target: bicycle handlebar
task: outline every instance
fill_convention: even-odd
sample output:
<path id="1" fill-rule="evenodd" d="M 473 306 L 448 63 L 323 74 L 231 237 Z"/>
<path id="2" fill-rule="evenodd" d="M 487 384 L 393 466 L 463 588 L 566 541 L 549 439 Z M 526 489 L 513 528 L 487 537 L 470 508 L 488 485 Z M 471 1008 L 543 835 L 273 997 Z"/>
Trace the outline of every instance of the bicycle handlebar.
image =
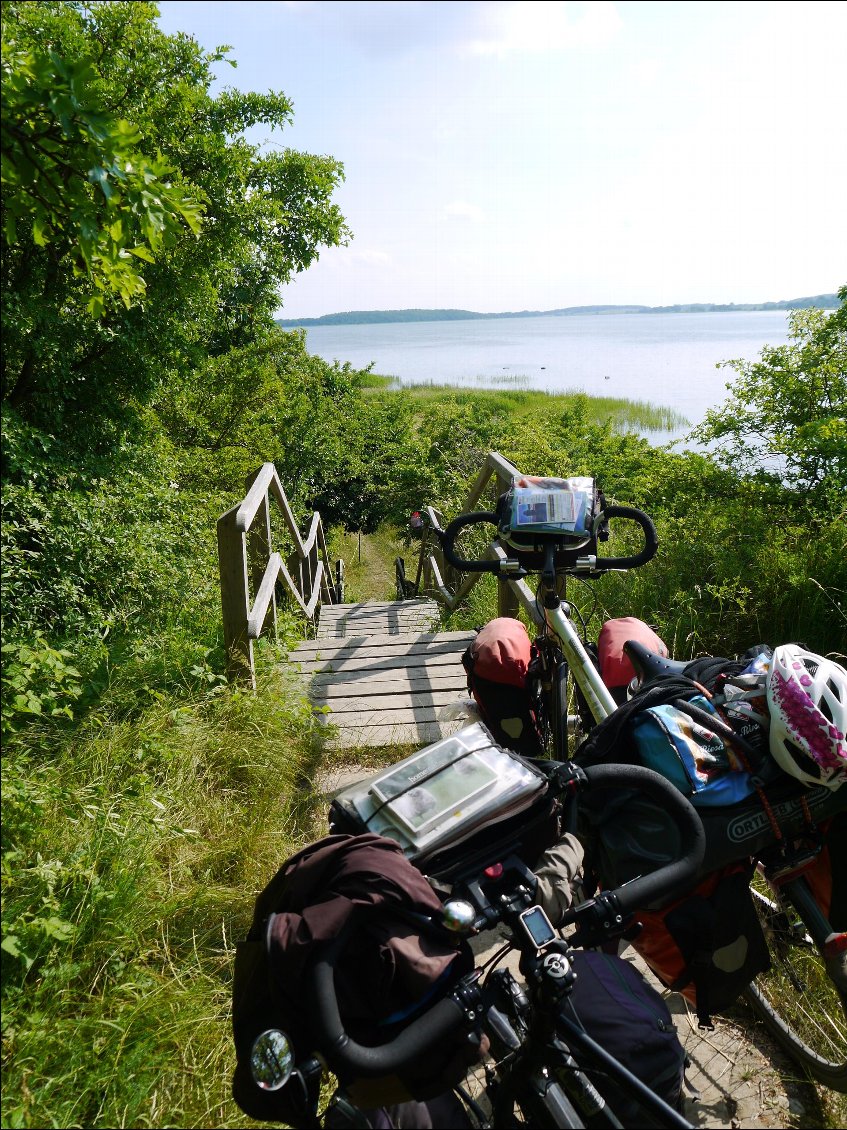
<path id="1" fill-rule="evenodd" d="M 396 1073 L 413 1065 L 420 1057 L 455 1030 L 466 1014 L 462 1006 L 453 996 L 442 999 L 388 1043 L 377 1046 L 366 1046 L 353 1041 L 345 1030 L 340 1015 L 334 981 L 335 964 L 348 939 L 349 929 L 326 946 L 313 965 L 311 982 L 314 1026 L 318 1034 L 321 1053 L 336 1074 L 357 1077 L 373 1078 Z"/>
<path id="2" fill-rule="evenodd" d="M 639 877 L 614 891 L 605 892 L 566 913 L 562 926 L 576 921 L 582 930 L 612 937 L 623 918 L 644 904 L 674 897 L 696 878 L 705 850 L 705 835 L 698 813 L 671 783 L 645 766 L 605 765 L 582 770 L 572 768 L 570 778 L 563 777 L 563 790 L 574 787 L 603 788 L 635 788 L 663 804 L 679 828 L 682 840 L 681 857 L 651 874 Z M 335 966 L 351 932 L 349 925 L 335 940 L 323 948 L 313 964 L 310 979 L 314 1026 L 320 1050 L 332 1070 L 341 1076 L 371 1078 L 395 1074 L 411 1067 L 465 1022 L 473 1019 L 473 1012 L 455 994 L 442 999 L 388 1043 L 369 1047 L 355 1042 L 346 1032 L 340 1015 L 334 980 Z"/>
<path id="3" fill-rule="evenodd" d="M 635 568 L 647 563 L 657 552 L 658 540 L 654 523 L 646 513 L 633 507 L 613 505 L 607 507 L 597 518 L 596 527 L 608 519 L 619 518 L 634 521 L 641 527 L 645 542 L 644 549 L 633 555 L 622 557 L 597 557 L 592 564 L 592 571 L 621 570 Z M 498 527 L 499 519 L 495 512 L 479 511 L 461 515 L 450 522 L 444 530 L 436 530 L 445 558 L 456 569 L 466 572 L 484 572 L 501 573 L 500 560 L 465 559 L 457 554 L 455 544 L 458 534 L 466 527 L 477 524 L 492 524 Z M 556 541 L 555 535 L 539 534 L 539 541 Z M 522 551 L 511 547 L 519 559 Z"/>
<path id="4" fill-rule="evenodd" d="M 440 541 L 446 559 L 456 569 L 466 572 L 492 572 L 497 573 L 501 570 L 499 560 L 481 560 L 460 558 L 455 551 L 455 540 L 460 531 L 470 525 L 488 523 L 497 526 L 499 521 L 497 513 L 480 511 L 464 514 L 452 520 L 444 530 L 436 531 Z"/>
<path id="5" fill-rule="evenodd" d="M 613 891 L 605 892 L 606 897 L 613 900 L 624 914 L 630 914 L 637 909 L 660 900 L 667 901 L 682 893 L 696 878 L 705 853 L 705 833 L 699 815 L 684 795 L 663 776 L 646 767 L 634 765 L 597 765 L 584 770 L 590 788 L 633 788 L 648 795 L 668 812 L 681 834 L 680 856 L 654 872 L 638 877 Z M 578 920 L 580 908 L 576 907 L 567 912 L 564 925 Z"/>
<path id="6" fill-rule="evenodd" d="M 626 557 L 614 558 L 597 558 L 596 566 L 598 570 L 637 568 L 646 563 L 654 557 L 658 549 L 658 539 L 654 523 L 646 513 L 634 507 L 613 505 L 607 507 L 598 520 L 599 521 L 615 518 L 622 518 L 634 521 L 640 525 L 644 534 L 645 546 L 640 553 Z"/>

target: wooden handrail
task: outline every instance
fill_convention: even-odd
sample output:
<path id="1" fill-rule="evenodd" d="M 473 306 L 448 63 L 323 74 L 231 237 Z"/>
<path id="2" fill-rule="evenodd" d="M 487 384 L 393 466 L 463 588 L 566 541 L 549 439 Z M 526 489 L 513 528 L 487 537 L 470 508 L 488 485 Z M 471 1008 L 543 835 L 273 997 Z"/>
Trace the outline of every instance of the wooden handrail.
<path id="1" fill-rule="evenodd" d="M 228 659 L 227 674 L 230 679 L 246 682 L 255 687 L 253 644 L 271 624 L 275 634 L 277 621 L 276 592 L 279 580 L 304 617 L 313 621 L 321 603 L 334 603 L 341 595 L 331 583 L 332 571 L 320 514 L 312 513 L 307 536 L 303 539 L 273 463 L 266 463 L 246 481 L 247 492 L 243 500 L 220 517 L 217 524 L 224 635 Z M 294 548 L 288 563 L 271 547 L 270 498 L 279 506 Z M 251 600 L 251 587 L 256 596 Z"/>
<path id="2" fill-rule="evenodd" d="M 479 573 L 460 574 L 445 561 L 438 539 L 432 531 L 443 527 L 443 515 L 433 507 L 428 506 L 424 508 L 428 520 L 422 534 L 415 586 L 415 591 L 429 595 L 451 610 L 461 602 L 483 575 Z M 511 486 L 512 479 L 523 474 L 513 464 L 497 452 L 488 452 L 466 499 L 462 514 L 482 508 L 478 504 L 489 484 L 494 480 L 495 499 Z M 498 611 L 501 616 L 517 616 L 518 607 L 522 606 L 533 621 L 540 625 L 544 620 L 536 606 L 535 596 L 524 581 L 498 576 Z M 507 557 L 506 553 L 498 539 L 494 539 L 486 552 L 489 557 Z"/>

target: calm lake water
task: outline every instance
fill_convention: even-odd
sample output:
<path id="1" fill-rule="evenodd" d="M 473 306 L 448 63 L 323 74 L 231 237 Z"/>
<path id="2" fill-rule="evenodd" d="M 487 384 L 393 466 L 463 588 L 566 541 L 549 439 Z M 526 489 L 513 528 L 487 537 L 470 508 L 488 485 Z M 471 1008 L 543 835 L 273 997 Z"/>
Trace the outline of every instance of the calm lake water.
<path id="1" fill-rule="evenodd" d="M 591 394 L 642 400 L 676 409 L 693 424 L 700 421 L 707 410 L 725 400 L 727 383 L 735 377 L 731 370 L 715 368 L 720 361 L 739 358 L 756 359 L 765 344 L 776 345 L 787 341 L 787 313 L 783 311 L 725 313 L 584 315 L 490 320 L 307 327 L 308 351 L 329 360 L 349 361 L 357 368 L 373 363 L 375 373 L 396 376 L 402 384 L 436 383 L 470 387 L 513 387 L 559 391 L 576 388 Z"/>

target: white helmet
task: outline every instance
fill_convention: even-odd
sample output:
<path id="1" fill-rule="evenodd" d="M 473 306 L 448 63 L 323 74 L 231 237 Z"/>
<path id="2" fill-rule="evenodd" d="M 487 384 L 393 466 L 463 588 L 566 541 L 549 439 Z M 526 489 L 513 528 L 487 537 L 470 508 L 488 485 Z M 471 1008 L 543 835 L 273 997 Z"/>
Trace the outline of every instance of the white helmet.
<path id="1" fill-rule="evenodd" d="M 770 715 L 769 737 L 771 754 L 784 771 L 809 785 L 825 785 L 834 790 L 847 780 L 847 671 L 838 664 L 795 644 L 786 644 L 776 648 L 772 657 L 767 682 L 767 699 Z"/>

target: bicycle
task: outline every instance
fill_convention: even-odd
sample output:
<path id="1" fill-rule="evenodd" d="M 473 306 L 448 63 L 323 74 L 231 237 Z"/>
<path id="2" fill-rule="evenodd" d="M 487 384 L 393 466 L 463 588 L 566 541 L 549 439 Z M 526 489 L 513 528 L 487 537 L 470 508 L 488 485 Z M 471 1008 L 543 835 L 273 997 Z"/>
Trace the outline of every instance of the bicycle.
<path id="1" fill-rule="evenodd" d="M 340 1014 L 334 979 L 335 967 L 349 937 L 349 929 L 319 952 L 308 973 L 315 1045 L 296 1059 L 284 1033 L 276 1029 L 262 1033 L 255 1042 L 250 1067 L 254 1080 L 266 1090 L 293 1088 L 300 1101 L 299 1126 L 319 1126 L 340 1116 L 350 1127 L 371 1125 L 349 1094 L 355 1082 L 400 1075 L 458 1032 L 487 1035 L 494 1058 L 486 1062 L 484 1086 L 475 1098 L 468 1082 L 456 1089 L 471 1124 L 480 1127 L 526 1126 L 570 1130 L 594 1127 L 620 1128 L 622 1124 L 606 1096 L 610 1084 L 638 1103 L 656 1125 L 673 1130 L 690 1130 L 690 1123 L 582 1030 L 566 1007 L 574 982 L 571 964 L 576 947 L 599 945 L 625 931 L 633 908 L 643 901 L 667 900 L 686 887 L 699 868 L 704 848 L 702 825 L 689 803 L 661 777 L 641 767 L 611 766 L 582 771 L 577 766 L 548 762 L 549 803 L 566 797 L 572 825 L 578 798 L 584 791 L 626 785 L 667 806 L 678 826 L 683 846 L 678 859 L 620 889 L 602 892 L 567 911 L 563 925 L 576 927 L 570 939 L 553 929 L 541 907 L 534 903 L 534 876 L 506 839 L 497 846 L 461 845 L 431 877 L 447 893 L 441 922 L 420 923 L 420 928 L 448 930 L 466 937 L 505 924 L 511 936 L 506 948 L 519 952 L 526 989 L 506 970 L 490 967 L 469 973 L 389 1042 L 372 1048 L 350 1038 Z M 320 1113 L 320 1088 L 327 1067 L 339 1081 L 329 1105 Z"/>
<path id="2" fill-rule="evenodd" d="M 847 1092 L 847 996 L 830 978 L 824 952 L 837 932 L 820 908 L 802 871 L 812 865 L 819 849 L 811 815 L 819 822 L 847 809 L 847 786 L 838 790 L 810 789 L 782 773 L 761 802 L 755 797 L 747 804 L 725 812 L 699 810 L 707 832 L 707 850 L 703 873 L 745 858 L 757 863 L 750 890 L 771 951 L 772 970 L 753 981 L 744 995 L 777 1040 L 814 1079 L 838 1091 Z M 549 738 L 549 753 L 555 760 L 568 758 L 568 729 L 586 734 L 619 706 L 604 683 L 588 651 L 585 624 L 582 639 L 573 624 L 573 606 L 565 602 L 567 577 L 594 579 L 609 571 L 640 567 L 656 554 L 658 543 L 652 520 L 639 509 L 611 505 L 598 512 L 588 538 L 576 549 L 570 537 L 538 532 L 524 545 L 499 543 L 495 559 L 461 558 L 454 544 L 461 531 L 478 524 L 495 524 L 502 540 L 507 522 L 502 504 L 496 510 L 465 514 L 435 530 L 447 561 L 460 572 L 490 572 L 501 578 L 519 579 L 535 573 L 541 577 L 535 604 L 543 614 L 543 628 L 538 641 L 542 671 L 537 692 L 538 713 Z M 633 519 L 644 533 L 644 548 L 627 558 L 597 557 L 597 541 L 603 538 L 611 518 Z M 644 681 L 682 675 L 688 664 L 658 656 L 636 646 L 626 649 Z M 568 678 L 575 682 L 578 714 L 569 716 L 566 708 Z M 821 1004 L 817 1011 L 808 1007 L 810 995 Z"/>
<path id="3" fill-rule="evenodd" d="M 499 547 L 495 559 L 468 559 L 458 556 L 455 545 L 458 535 L 467 527 L 493 523 L 501 536 L 508 521 L 502 501 L 497 511 L 473 512 L 459 516 L 443 528 L 432 526 L 448 562 L 460 572 L 492 573 L 502 579 L 519 580 L 536 573 L 540 578 L 534 604 L 542 623 L 535 644 L 539 654 L 539 670 L 535 685 L 537 712 L 545 748 L 555 760 L 567 760 L 570 736 L 577 738 L 614 712 L 619 704 L 604 682 L 587 649 L 587 625 L 572 602 L 567 601 L 567 579 L 596 580 L 608 572 L 621 572 L 642 566 L 654 557 L 659 547 L 655 527 L 649 516 L 638 508 L 617 505 L 605 506 L 596 516 L 592 527 L 579 539 L 570 534 L 531 533 L 526 545 L 509 544 L 508 553 Z M 638 524 L 644 536 L 644 546 L 639 552 L 622 557 L 598 557 L 598 542 L 608 539 L 611 519 L 623 519 Z M 569 678 L 576 684 L 576 714 L 567 712 Z M 575 627 L 573 617 L 581 619 L 582 637 Z"/>

